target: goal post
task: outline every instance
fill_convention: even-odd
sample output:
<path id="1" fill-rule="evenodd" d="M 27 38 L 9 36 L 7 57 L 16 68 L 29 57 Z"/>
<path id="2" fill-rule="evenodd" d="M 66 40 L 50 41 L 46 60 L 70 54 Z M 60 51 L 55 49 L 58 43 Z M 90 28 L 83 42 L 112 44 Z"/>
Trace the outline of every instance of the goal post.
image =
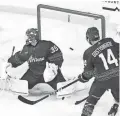
<path id="1" fill-rule="evenodd" d="M 94 26 L 98 28 L 100 33 L 100 39 L 105 38 L 105 33 L 106 35 L 105 28 L 105 17 L 102 15 L 86 12 L 85 12 L 74 10 L 63 8 L 52 6 L 40 4 L 37 7 L 37 21 L 39 33 L 39 38 L 43 40 L 49 40 L 53 42 L 60 48 L 63 53 L 64 61 L 62 67 L 62 71 L 64 75 L 70 77 L 74 77 L 81 73 L 84 65 L 83 66 L 83 62 L 82 57 L 85 50 L 90 46 L 86 40 L 86 31 L 89 27 L 93 27 Z"/>

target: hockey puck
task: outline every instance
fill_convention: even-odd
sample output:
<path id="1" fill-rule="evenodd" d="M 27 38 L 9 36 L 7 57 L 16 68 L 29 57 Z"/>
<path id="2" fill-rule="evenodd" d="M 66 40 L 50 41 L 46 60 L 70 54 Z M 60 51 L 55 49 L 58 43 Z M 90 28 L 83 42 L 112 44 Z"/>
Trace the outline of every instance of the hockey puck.
<path id="1" fill-rule="evenodd" d="M 70 47 L 69 49 L 73 51 L 74 49 Z"/>
<path id="2" fill-rule="evenodd" d="M 66 99 L 64 98 L 66 97 L 62 97 L 62 100 Z"/>

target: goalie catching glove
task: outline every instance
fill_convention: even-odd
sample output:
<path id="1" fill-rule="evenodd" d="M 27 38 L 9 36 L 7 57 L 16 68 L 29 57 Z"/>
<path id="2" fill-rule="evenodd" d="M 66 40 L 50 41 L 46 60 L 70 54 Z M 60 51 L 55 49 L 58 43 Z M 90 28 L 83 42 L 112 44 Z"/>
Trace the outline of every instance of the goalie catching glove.
<path id="1" fill-rule="evenodd" d="M 53 63 L 50 63 L 46 62 L 46 67 L 43 74 L 45 82 L 48 82 L 53 80 L 56 76 L 58 72 L 58 66 Z"/>
<path id="2" fill-rule="evenodd" d="M 2 72 L 0 80 L 0 93 L 2 89 L 4 91 L 9 91 L 15 93 L 21 94 L 24 95 L 28 95 L 28 82 L 25 80 L 20 80 L 15 78 L 17 77 L 13 77 L 8 70 L 9 67 L 11 70 L 12 66 L 11 63 L 5 62 L 2 64 Z"/>

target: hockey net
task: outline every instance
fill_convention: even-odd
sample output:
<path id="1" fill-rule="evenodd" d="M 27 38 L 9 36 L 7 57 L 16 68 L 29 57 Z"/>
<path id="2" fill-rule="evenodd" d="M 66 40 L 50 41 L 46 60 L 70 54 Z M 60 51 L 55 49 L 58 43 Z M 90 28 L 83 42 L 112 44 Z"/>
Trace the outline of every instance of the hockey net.
<path id="1" fill-rule="evenodd" d="M 87 28 L 92 27 L 94 26 L 98 28 L 100 32 L 100 38 L 104 38 L 105 36 L 105 21 L 104 16 L 96 14 L 92 14 L 92 13 L 78 11 L 67 9 L 51 6 L 40 4 L 37 8 L 37 14 L 38 26 L 40 37 L 40 39 L 45 40 L 49 40 L 55 43 L 61 50 L 63 52 L 64 62 L 62 66 L 62 72 L 66 79 L 67 78 L 72 78 L 78 76 L 83 70 L 83 66 L 84 66 L 82 58 L 84 52 L 89 46 L 89 45 L 86 40 L 86 32 Z"/>

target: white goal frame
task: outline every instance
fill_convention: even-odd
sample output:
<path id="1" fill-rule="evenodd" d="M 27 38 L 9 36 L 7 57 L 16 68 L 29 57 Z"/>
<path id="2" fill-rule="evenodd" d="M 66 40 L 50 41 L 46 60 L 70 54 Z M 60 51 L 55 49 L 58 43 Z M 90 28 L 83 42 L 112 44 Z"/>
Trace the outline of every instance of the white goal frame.
<path id="1" fill-rule="evenodd" d="M 106 37 L 106 30 L 105 21 L 105 17 L 102 15 L 92 13 L 88 12 L 85 12 L 74 10 L 63 8 L 53 6 L 41 4 L 40 3 L 37 7 L 37 22 L 39 34 L 39 38 L 41 41 L 41 9 L 45 8 L 43 9 L 45 9 L 57 11 L 68 13 L 77 15 L 84 16 L 96 19 L 100 19 L 101 21 L 101 37 L 104 38 Z"/>

